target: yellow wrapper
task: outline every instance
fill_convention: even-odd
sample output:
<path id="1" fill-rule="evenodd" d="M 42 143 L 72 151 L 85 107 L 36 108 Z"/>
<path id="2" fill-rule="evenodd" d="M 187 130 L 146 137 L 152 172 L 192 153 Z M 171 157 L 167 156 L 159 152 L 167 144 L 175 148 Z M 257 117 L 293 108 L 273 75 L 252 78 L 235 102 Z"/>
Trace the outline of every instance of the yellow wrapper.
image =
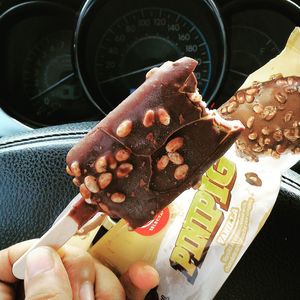
<path id="1" fill-rule="evenodd" d="M 130 264 L 137 260 L 144 260 L 156 267 L 160 275 L 161 279 L 157 292 L 159 299 L 212 299 L 234 268 L 265 222 L 271 211 L 279 192 L 282 172 L 289 168 L 299 160 L 299 154 L 285 153 L 278 159 L 266 156 L 260 158 L 259 162 L 247 161 L 237 155 L 235 144 L 228 152 L 211 167 L 203 176 L 197 189 L 190 189 L 183 193 L 167 208 L 157 215 L 153 221 L 134 231 L 129 231 L 126 223 L 122 220 L 91 248 L 90 252 L 119 273 L 125 272 Z M 249 76 L 241 88 L 250 87 L 253 81 L 268 81 L 272 75 L 280 73 L 284 76 L 300 76 L 300 29 L 296 28 L 292 33 L 283 52 L 264 66 Z M 260 184 L 250 184 L 246 179 L 248 173 L 256 176 Z"/>

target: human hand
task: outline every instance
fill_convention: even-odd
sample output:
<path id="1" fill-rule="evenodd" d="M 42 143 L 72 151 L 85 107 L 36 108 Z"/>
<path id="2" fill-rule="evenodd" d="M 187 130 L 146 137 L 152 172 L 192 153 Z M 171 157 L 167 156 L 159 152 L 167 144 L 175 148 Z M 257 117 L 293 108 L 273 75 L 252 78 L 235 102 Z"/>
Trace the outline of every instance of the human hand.
<path id="1" fill-rule="evenodd" d="M 127 272 L 118 279 L 116 275 L 109 269 L 93 258 L 90 254 L 83 250 L 75 247 L 65 246 L 58 251 L 48 247 L 39 247 L 28 254 L 24 282 L 24 288 L 26 300 L 52 299 L 59 300 L 66 300 L 70 299 L 79 300 L 104 299 L 126 299 L 143 300 L 152 287 L 153 288 L 159 284 L 159 276 L 156 270 L 150 266 L 142 262 L 137 262 L 130 267 Z M 12 246 L 6 249 L 0 251 L 0 300 L 10 300 L 17 299 L 14 287 L 17 280 L 12 273 L 12 266 L 17 259 L 32 245 L 33 241 L 27 241 Z"/>

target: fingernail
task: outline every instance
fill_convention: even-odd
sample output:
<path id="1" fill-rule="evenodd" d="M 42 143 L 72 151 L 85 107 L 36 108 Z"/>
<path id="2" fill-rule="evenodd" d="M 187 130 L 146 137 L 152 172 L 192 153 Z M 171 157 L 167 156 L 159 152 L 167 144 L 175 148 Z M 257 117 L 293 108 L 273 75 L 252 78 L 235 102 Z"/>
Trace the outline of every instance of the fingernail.
<path id="1" fill-rule="evenodd" d="M 28 277 L 31 278 L 41 273 L 51 270 L 54 266 L 54 260 L 53 256 L 51 252 L 48 248 L 44 247 L 40 247 L 35 249 L 28 253 L 26 260 L 26 272 Z"/>
<path id="2" fill-rule="evenodd" d="M 80 291 L 80 300 L 94 300 L 94 288 L 93 284 L 89 281 L 85 281 L 81 286 Z"/>
<path id="3" fill-rule="evenodd" d="M 132 281 L 139 289 L 144 290 L 148 290 L 153 288 L 158 285 L 159 281 L 159 276 L 157 272 L 152 266 L 140 264 L 138 269 L 135 270 L 135 274 L 131 274 L 131 279 Z"/>

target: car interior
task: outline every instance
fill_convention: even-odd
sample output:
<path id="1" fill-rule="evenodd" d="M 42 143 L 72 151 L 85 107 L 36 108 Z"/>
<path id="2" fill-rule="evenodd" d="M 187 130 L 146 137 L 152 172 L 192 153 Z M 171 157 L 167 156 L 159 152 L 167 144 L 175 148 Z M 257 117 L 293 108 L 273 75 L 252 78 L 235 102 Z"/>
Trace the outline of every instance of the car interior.
<path id="1" fill-rule="evenodd" d="M 229 99 L 239 88 L 248 76 L 282 51 L 292 30 L 300 23 L 300 0 L 188 0 L 184 2 L 177 0 L 47 0 L 0 0 L 0 250 L 23 240 L 40 237 L 51 225 L 60 213 L 77 192 L 65 170 L 65 157 L 70 148 L 124 99 L 142 84 L 148 71 L 166 61 L 188 56 L 195 58 L 199 63 L 194 73 L 198 81 L 198 88 L 209 108 L 216 109 Z M 264 226 L 214 299 L 298 299 L 300 295 L 300 262 L 298 254 L 298 230 L 300 226 L 300 162 L 282 174 L 280 191 L 273 209 Z"/>

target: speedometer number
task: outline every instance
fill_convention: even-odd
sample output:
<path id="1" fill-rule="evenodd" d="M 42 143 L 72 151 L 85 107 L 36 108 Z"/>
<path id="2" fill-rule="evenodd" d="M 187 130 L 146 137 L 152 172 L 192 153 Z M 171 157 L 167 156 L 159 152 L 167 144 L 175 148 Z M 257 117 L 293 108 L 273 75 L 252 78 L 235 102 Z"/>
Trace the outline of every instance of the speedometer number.
<path id="1" fill-rule="evenodd" d="M 168 27 L 168 31 L 172 31 L 175 32 L 173 31 L 178 32 L 180 29 L 180 25 L 178 24 L 169 24 Z"/>
<path id="2" fill-rule="evenodd" d="M 156 26 L 165 26 L 166 24 L 167 23 L 165 18 L 157 18 L 153 19 L 153 25 Z"/>
<path id="3" fill-rule="evenodd" d="M 187 44 L 185 48 L 187 53 L 196 53 L 198 50 L 198 46 L 195 44 Z"/>
<path id="4" fill-rule="evenodd" d="M 189 41 L 190 39 L 190 34 L 188 33 L 184 33 L 186 34 L 178 34 L 178 40 L 181 41 Z"/>

